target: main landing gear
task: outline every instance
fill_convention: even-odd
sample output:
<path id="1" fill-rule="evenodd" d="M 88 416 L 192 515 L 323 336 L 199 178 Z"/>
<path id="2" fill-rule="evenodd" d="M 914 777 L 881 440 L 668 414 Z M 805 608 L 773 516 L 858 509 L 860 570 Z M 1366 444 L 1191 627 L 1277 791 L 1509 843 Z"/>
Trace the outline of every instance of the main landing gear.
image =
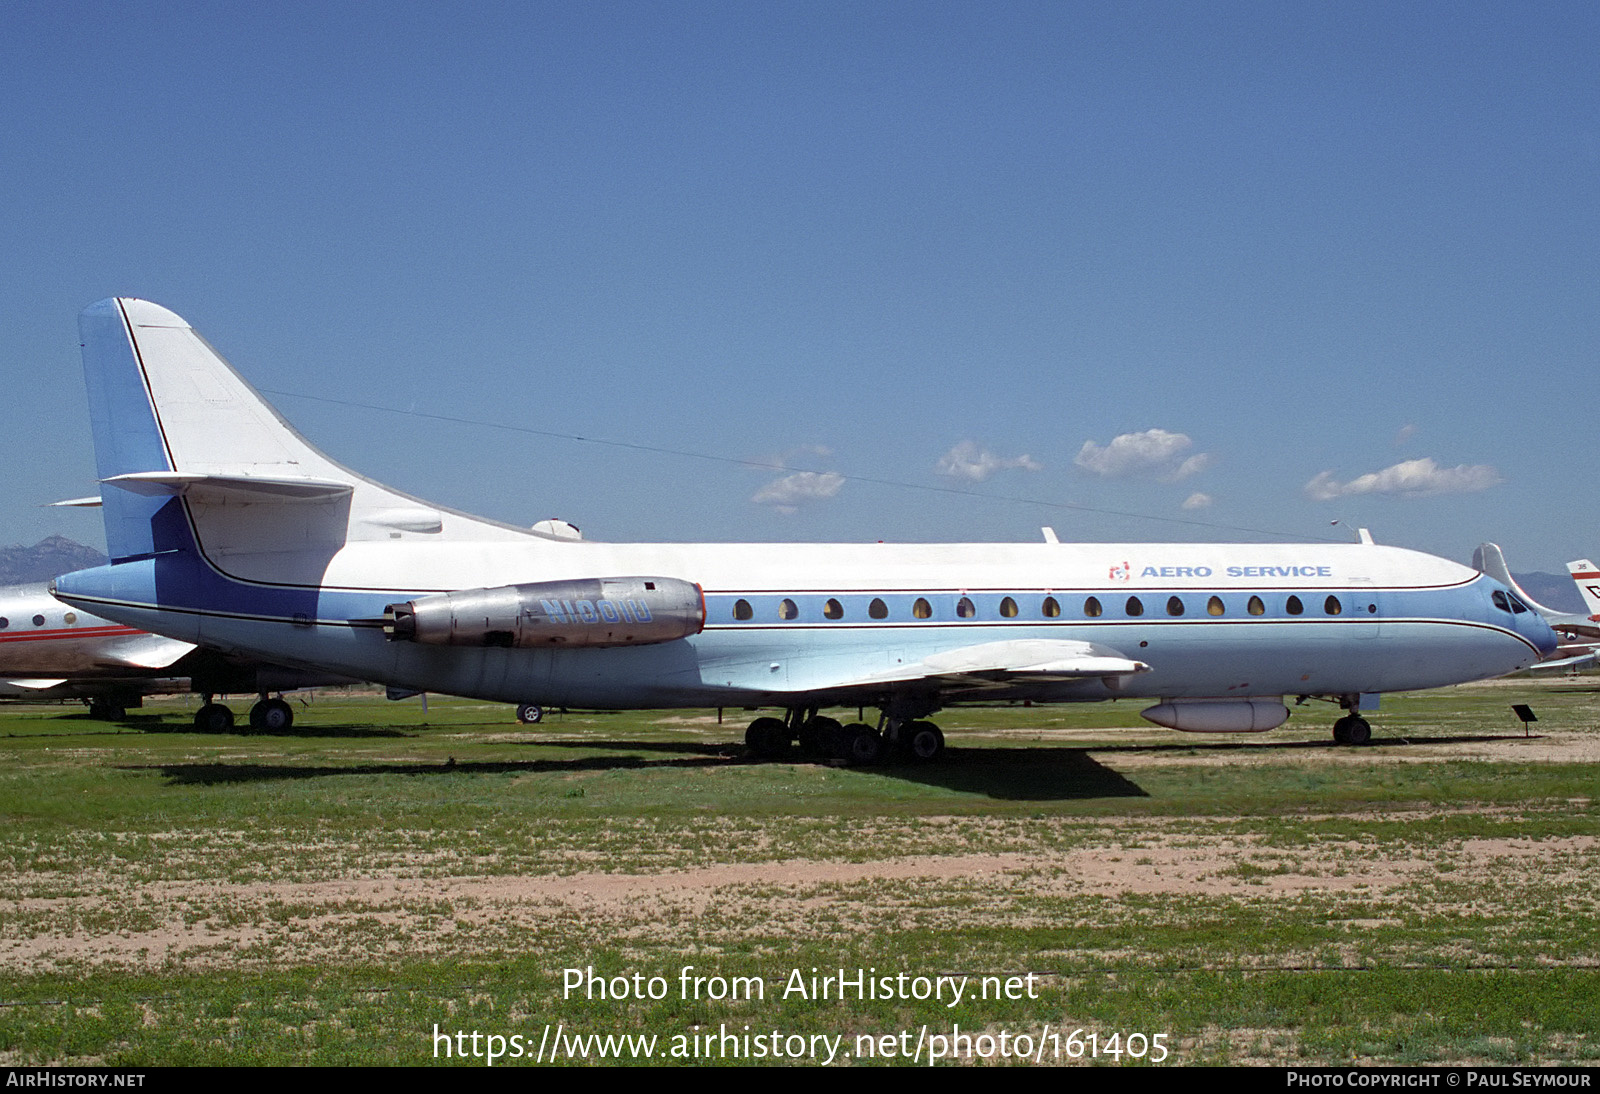
<path id="1" fill-rule="evenodd" d="M 294 719 L 292 706 L 280 697 L 271 698 L 263 694 L 249 711 L 249 725 L 251 730 L 263 732 L 284 732 L 292 726 Z M 214 700 L 212 695 L 203 695 L 204 703 L 193 715 L 193 726 L 198 732 L 213 733 L 227 733 L 235 727 L 235 716 L 231 708 Z"/>
<path id="2" fill-rule="evenodd" d="M 745 733 L 745 744 L 751 755 L 765 759 L 783 759 L 796 745 L 802 753 L 840 760 L 852 766 L 864 766 L 897 760 L 919 763 L 931 762 L 943 756 L 945 745 L 943 734 L 933 722 L 921 720 L 907 720 L 884 713 L 877 729 L 863 722 L 844 724 L 833 718 L 818 715 L 815 708 L 797 708 L 788 710 L 782 719 L 769 716 L 755 719 Z"/>

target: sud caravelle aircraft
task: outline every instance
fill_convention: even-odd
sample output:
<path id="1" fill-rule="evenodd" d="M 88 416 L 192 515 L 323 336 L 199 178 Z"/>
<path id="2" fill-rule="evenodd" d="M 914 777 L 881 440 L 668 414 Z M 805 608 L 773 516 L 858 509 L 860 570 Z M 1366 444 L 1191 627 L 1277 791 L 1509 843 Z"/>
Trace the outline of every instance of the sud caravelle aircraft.
<path id="1" fill-rule="evenodd" d="M 797 738 L 830 746 L 854 762 L 871 762 L 890 744 L 921 760 L 943 752 L 943 735 L 927 716 L 956 702 L 1150 700 L 1145 718 L 1192 732 L 1268 730 L 1289 718 L 1285 697 L 1322 697 L 1344 708 L 1335 739 L 1360 744 L 1371 731 L 1358 712 L 1362 694 L 1434 687 L 1499 675 L 1534 664 L 1557 644 L 1550 628 L 1500 583 L 1468 567 L 1420 553 L 1372 544 L 1030 544 L 613 544 L 556 537 L 431 506 L 347 470 L 304 441 L 179 315 L 141 299 L 106 299 L 81 314 L 83 354 L 111 564 L 58 578 L 55 594 L 74 606 L 190 643 L 401 687 L 494 700 L 609 709 L 734 706 L 783 708 L 784 718 L 757 717 L 745 735 L 753 752 L 776 755 Z M 879 726 L 841 724 L 821 711 L 863 705 L 881 710 Z"/>

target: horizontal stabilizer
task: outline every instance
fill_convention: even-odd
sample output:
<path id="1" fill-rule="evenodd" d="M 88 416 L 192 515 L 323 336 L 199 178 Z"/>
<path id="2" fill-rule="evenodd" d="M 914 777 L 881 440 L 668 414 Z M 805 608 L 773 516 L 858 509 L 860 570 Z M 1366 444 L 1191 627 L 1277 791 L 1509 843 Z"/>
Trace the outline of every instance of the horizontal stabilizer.
<path id="1" fill-rule="evenodd" d="M 124 473 L 101 480 L 106 484 L 144 496 L 187 496 L 203 501 L 231 494 L 244 495 L 255 501 L 281 500 L 286 501 L 333 499 L 350 495 L 354 488 L 350 483 L 313 478 L 249 476 L 167 471 Z"/>

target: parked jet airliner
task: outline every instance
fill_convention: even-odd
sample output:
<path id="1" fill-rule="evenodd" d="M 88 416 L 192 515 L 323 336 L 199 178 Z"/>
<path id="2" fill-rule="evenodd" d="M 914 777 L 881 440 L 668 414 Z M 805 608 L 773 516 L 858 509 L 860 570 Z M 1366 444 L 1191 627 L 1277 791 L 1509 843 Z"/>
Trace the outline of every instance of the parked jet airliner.
<path id="1" fill-rule="evenodd" d="M 1285 697 L 1328 699 L 1344 708 L 1333 735 L 1359 744 L 1371 731 L 1358 712 L 1362 694 L 1428 688 L 1503 674 L 1533 664 L 1556 646 L 1551 629 L 1500 583 L 1471 568 L 1417 552 L 1372 544 L 1016 544 L 610 544 L 552 536 L 443 509 L 394 491 L 338 465 L 303 439 L 179 316 L 146 300 L 112 299 L 88 307 L 80 322 L 110 564 L 59 578 L 55 593 L 72 605 L 187 642 L 403 687 L 503 701 L 609 708 L 741 706 L 782 708 L 784 718 L 757 718 L 745 735 L 755 753 L 781 753 L 794 738 L 831 742 L 847 758 L 869 763 L 890 743 L 923 760 L 943 751 L 943 734 L 926 717 L 955 702 L 1145 700 L 1150 721 L 1186 731 L 1270 730 L 1289 718 Z M 841 726 L 823 710 L 863 705 L 881 710 L 879 726 Z"/>
<path id="2" fill-rule="evenodd" d="M 87 703 L 91 718 L 122 720 L 127 708 L 141 706 L 144 695 L 198 692 L 205 698 L 193 717 L 198 730 L 221 733 L 234 725 L 233 711 L 215 698 L 221 694 L 259 693 L 248 715 L 253 729 L 281 731 L 293 724 L 293 710 L 287 702 L 269 692 L 356 682 L 324 673 L 312 673 L 218 653 L 69 608 L 50 594 L 47 584 L 40 582 L 0 588 L 0 698 L 33 701 L 81 699 Z"/>

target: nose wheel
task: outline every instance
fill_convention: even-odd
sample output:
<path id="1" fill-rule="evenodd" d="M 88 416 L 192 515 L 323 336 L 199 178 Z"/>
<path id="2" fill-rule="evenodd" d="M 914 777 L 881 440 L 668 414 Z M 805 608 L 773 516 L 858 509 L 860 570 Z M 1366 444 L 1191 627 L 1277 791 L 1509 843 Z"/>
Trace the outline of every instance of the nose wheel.
<path id="1" fill-rule="evenodd" d="M 1369 723 L 1357 715 L 1351 714 L 1340 718 L 1333 724 L 1333 740 L 1342 745 L 1365 745 L 1371 740 L 1371 728 Z"/>

